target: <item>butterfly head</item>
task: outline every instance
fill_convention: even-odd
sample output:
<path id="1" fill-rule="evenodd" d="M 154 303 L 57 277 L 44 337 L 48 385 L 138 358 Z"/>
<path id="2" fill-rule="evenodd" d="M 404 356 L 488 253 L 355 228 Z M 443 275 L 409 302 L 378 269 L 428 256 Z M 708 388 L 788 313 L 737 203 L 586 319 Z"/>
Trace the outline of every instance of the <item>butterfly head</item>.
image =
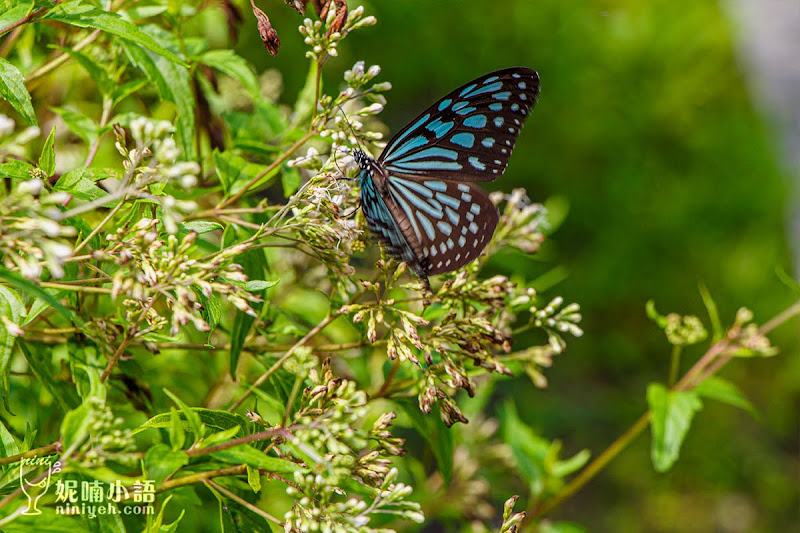
<path id="1" fill-rule="evenodd" d="M 364 168 L 368 166 L 368 163 L 372 158 L 367 155 L 366 153 L 359 149 L 353 149 L 353 155 L 354 159 L 359 166 L 359 167 Z"/>

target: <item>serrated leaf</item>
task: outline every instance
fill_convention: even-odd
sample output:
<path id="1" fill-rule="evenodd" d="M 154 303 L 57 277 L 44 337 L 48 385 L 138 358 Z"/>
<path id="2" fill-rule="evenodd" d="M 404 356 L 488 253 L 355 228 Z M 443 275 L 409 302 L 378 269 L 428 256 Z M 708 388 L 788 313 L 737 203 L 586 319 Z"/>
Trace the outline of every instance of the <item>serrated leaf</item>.
<path id="1" fill-rule="evenodd" d="M 93 120 L 77 112 L 53 106 L 51 106 L 51 110 L 60 115 L 70 131 L 79 137 L 88 144 L 93 143 L 97 138 L 99 134 L 99 129 Z"/>
<path id="2" fill-rule="evenodd" d="M 755 418 L 759 419 L 760 415 L 753 405 L 736 386 L 736 385 L 729 381 L 715 376 L 710 376 L 694 388 L 693 392 L 705 398 L 710 398 L 745 410 Z"/>
<path id="3" fill-rule="evenodd" d="M 4 163 L 0 163 L 0 177 L 6 177 L 26 180 L 31 179 L 30 172 L 36 167 L 24 161 L 16 159 L 10 159 Z"/>
<path id="4" fill-rule="evenodd" d="M 101 10 L 90 5 L 72 2 L 59 5 L 49 11 L 42 19 L 62 22 L 82 28 L 95 28 L 119 37 L 129 42 L 142 46 L 150 52 L 164 58 L 174 64 L 185 67 L 186 65 L 183 61 L 140 28 L 115 13 Z"/>
<path id="5" fill-rule="evenodd" d="M 60 176 L 58 180 L 54 186 L 54 190 L 66 192 L 77 198 L 83 200 L 92 201 L 107 196 L 108 193 L 96 185 L 97 181 L 110 177 L 109 173 L 105 171 L 83 167 L 79 167 Z"/>
<path id="6" fill-rule="evenodd" d="M 176 133 L 178 142 L 188 160 L 196 160 L 196 152 L 194 144 L 195 114 L 194 116 L 195 101 L 188 69 L 183 65 L 168 61 L 162 56 L 129 43 L 122 42 L 122 46 L 132 64 L 141 70 L 153 84 L 161 98 L 174 103 L 176 107 Z M 146 26 L 141 29 L 147 32 L 154 39 L 158 39 L 165 44 L 178 49 L 178 44 L 172 36 L 160 28 L 153 26 Z"/>
<path id="7" fill-rule="evenodd" d="M 261 89 L 257 78 L 252 68 L 247 61 L 232 50 L 226 49 L 208 51 L 199 56 L 198 61 L 201 63 L 216 69 L 233 78 L 240 82 L 254 100 L 261 99 Z"/>
<path id="8" fill-rule="evenodd" d="M 29 2 L 21 2 L 17 1 L 12 7 L 0 12 L 0 28 L 5 28 L 11 24 L 20 20 L 26 16 L 29 12 L 33 10 L 35 3 L 31 1 Z"/>
<path id="9" fill-rule="evenodd" d="M 193 432 L 196 440 L 197 440 L 203 437 L 205 433 L 205 428 L 198 413 L 190 407 L 172 392 L 165 388 L 162 390 L 179 408 L 182 414 L 189 424 L 189 426 Z"/>
<path id="10" fill-rule="evenodd" d="M 209 454 L 214 458 L 227 463 L 239 465 L 244 464 L 248 465 L 254 468 L 262 468 L 271 472 L 282 473 L 293 473 L 297 471 L 305 471 L 307 470 L 294 463 L 285 459 L 269 456 L 247 444 L 243 444 Z"/>
<path id="11" fill-rule="evenodd" d="M 213 431 L 217 431 L 226 430 L 236 426 L 245 427 L 247 422 L 245 418 L 240 415 L 226 411 L 201 408 L 189 408 L 193 415 L 196 416 L 198 421 Z M 162 413 L 155 416 L 137 428 L 133 433 L 137 433 L 147 429 L 160 428 L 168 428 L 170 425 L 170 413 Z M 185 428 L 194 431 L 194 426 L 187 421 L 184 415 Z"/>
<path id="12" fill-rule="evenodd" d="M 702 408 L 702 403 L 697 394 L 693 392 L 679 391 L 671 391 L 659 383 L 651 383 L 647 389 L 647 400 L 651 410 L 651 418 L 650 422 L 652 434 L 651 457 L 655 469 L 659 472 L 664 472 L 670 469 L 679 456 L 680 448 L 690 427 L 694 414 Z"/>
<path id="13" fill-rule="evenodd" d="M 54 147 L 56 127 L 54 125 L 43 146 L 41 154 L 38 161 L 38 167 L 45 172 L 48 177 L 53 175 L 55 170 L 55 152 Z"/>
<path id="14" fill-rule="evenodd" d="M 8 101 L 12 106 L 26 121 L 30 125 L 38 125 L 34 109 L 33 108 L 30 95 L 25 86 L 24 78 L 21 72 L 13 65 L 5 59 L 0 58 L 0 97 Z"/>

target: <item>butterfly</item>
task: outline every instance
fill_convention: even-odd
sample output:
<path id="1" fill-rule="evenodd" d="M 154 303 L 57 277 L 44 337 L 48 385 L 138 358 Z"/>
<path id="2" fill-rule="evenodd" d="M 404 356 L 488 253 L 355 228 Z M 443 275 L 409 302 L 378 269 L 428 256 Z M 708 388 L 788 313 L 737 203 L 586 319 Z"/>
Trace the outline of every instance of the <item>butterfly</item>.
<path id="1" fill-rule="evenodd" d="M 474 183 L 495 180 L 504 172 L 523 122 L 536 102 L 540 89 L 538 73 L 528 68 L 514 67 L 487 73 L 452 91 L 419 115 L 390 140 L 377 161 L 358 148 L 352 152 L 359 169 L 358 181 L 361 192 L 361 205 L 369 228 L 390 255 L 406 263 L 430 290 L 428 276 L 452 271 L 476 259 L 491 240 L 499 219 L 498 211 L 484 191 Z"/>

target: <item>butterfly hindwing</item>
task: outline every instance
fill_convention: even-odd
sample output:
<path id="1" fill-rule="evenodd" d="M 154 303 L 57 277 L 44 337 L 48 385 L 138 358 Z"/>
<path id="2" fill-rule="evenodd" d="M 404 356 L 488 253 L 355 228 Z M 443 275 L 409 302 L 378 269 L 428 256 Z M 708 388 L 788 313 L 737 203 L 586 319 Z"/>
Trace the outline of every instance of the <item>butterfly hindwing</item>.
<path id="1" fill-rule="evenodd" d="M 421 270 L 428 276 L 451 271 L 464 265 L 476 258 L 490 241 L 498 222 L 497 210 L 486 193 L 474 184 L 440 179 L 390 175 L 388 181 L 395 219 L 401 218 L 405 223 L 402 227 L 406 240 L 414 251 Z"/>
<path id="2" fill-rule="evenodd" d="M 464 181 L 487 181 L 497 179 L 504 171 L 523 123 L 536 101 L 539 91 L 539 78 L 536 72 L 528 68 L 516 67 L 488 73 L 449 93 L 413 120 L 388 143 L 378 161 L 393 175 L 435 176 L 441 179 Z"/>

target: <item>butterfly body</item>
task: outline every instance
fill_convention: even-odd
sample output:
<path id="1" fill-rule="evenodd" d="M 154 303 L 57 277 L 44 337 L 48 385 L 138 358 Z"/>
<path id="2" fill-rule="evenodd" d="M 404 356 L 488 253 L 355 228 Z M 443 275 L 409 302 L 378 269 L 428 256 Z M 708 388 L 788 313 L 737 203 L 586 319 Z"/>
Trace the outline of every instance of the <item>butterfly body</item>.
<path id="1" fill-rule="evenodd" d="M 525 68 L 510 68 L 486 74 L 449 93 L 412 121 L 389 142 L 377 161 L 358 149 L 353 153 L 360 170 L 361 203 L 370 229 L 391 255 L 405 262 L 428 287 L 428 276 L 455 270 L 476 258 L 490 241 L 499 220 L 497 210 L 488 197 L 474 182 L 494 180 L 503 173 L 522 124 L 535 102 L 539 91 L 539 78 L 535 71 Z"/>

